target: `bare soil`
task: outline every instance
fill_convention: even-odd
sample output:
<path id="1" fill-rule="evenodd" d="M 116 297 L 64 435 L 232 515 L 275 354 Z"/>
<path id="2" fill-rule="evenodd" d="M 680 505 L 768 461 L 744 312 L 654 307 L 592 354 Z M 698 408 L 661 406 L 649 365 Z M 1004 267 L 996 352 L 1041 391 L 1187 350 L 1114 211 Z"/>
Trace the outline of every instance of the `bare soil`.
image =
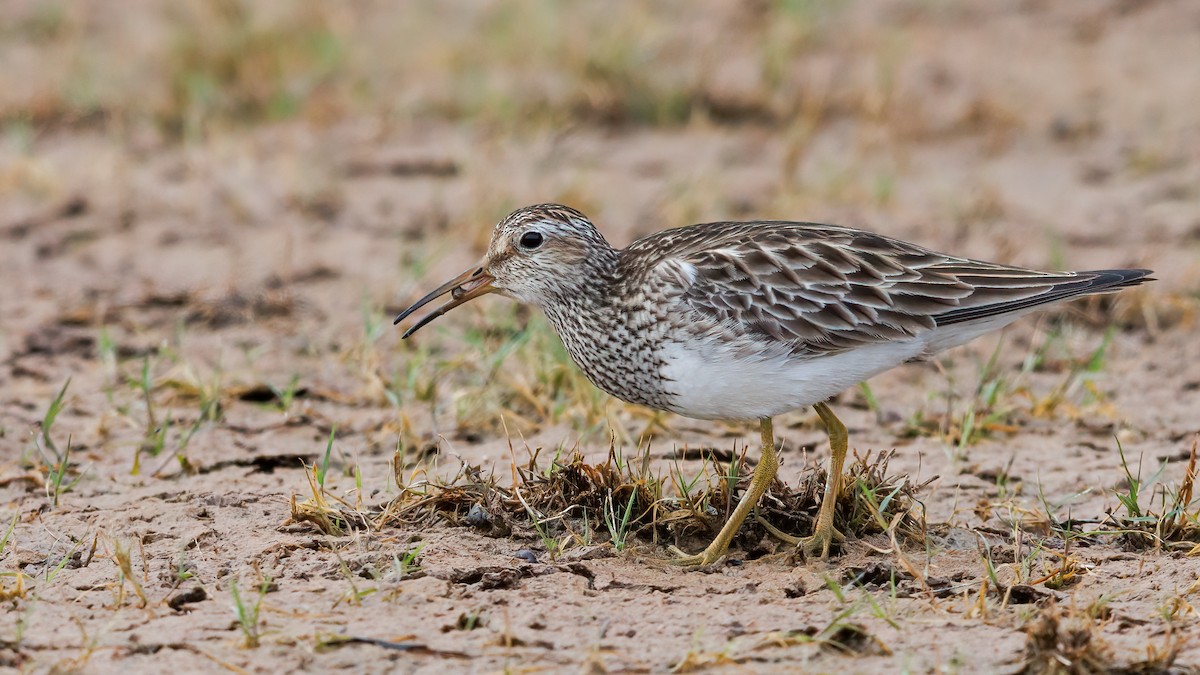
<path id="1" fill-rule="evenodd" d="M 760 93 L 758 66 L 739 57 L 762 31 L 716 4 L 674 27 L 729 47 L 704 80 L 706 105 L 678 124 L 647 124 L 589 113 L 562 125 L 522 125 L 354 110 L 235 127 L 183 141 L 88 119 L 9 124 L 0 157 L 0 531 L 14 523 L 0 553 L 0 666 L 28 672 L 356 671 L 445 672 L 661 672 L 712 668 L 744 672 L 1195 672 L 1200 670 L 1200 559 L 1195 540 L 1130 536 L 1127 529 L 1154 528 L 1181 484 L 1200 426 L 1200 117 L 1200 4 L 1159 2 L 852 2 L 820 21 L 820 35 L 795 56 L 796 108 Z M 563 446 L 600 464 L 614 443 L 632 458 L 648 443 L 652 474 L 697 476 L 703 462 L 673 459 L 682 447 L 737 451 L 757 437 L 753 429 L 656 415 L 572 388 L 579 376 L 554 372 L 553 343 L 535 340 L 492 362 L 505 336 L 526 325 L 545 334 L 540 318 L 499 298 L 456 311 L 405 344 L 390 323 L 395 310 L 477 259 L 495 221 L 517 205 L 562 200 L 586 211 L 616 245 L 668 226 L 728 218 L 787 218 L 855 225 L 965 255 L 1043 268 L 1151 267 L 1158 281 L 1114 298 L 1059 309 L 926 363 L 903 366 L 834 401 L 859 455 L 896 449 L 889 470 L 922 485 L 913 514 L 927 525 L 922 541 L 856 536 L 831 560 L 803 560 L 768 538 L 742 537 L 726 563 L 699 572 L 675 568 L 655 527 L 639 530 L 620 551 L 594 513 L 588 529 L 554 530 L 561 550 L 551 551 L 530 522 L 499 535 L 444 517 L 332 536 L 292 518 L 292 502 L 313 497 L 307 465 L 321 467 L 333 432 L 324 490 L 365 513 L 377 511 L 425 478 L 452 480 L 471 465 L 506 485 L 535 448 L 543 469 Z M 823 431 L 808 410 L 780 418 L 784 483 L 796 486 L 826 457 Z M 1119 448 L 1142 485 L 1140 522 L 1119 502 L 1131 488 Z M 262 602 L 257 620 L 238 622 L 234 587 L 245 609 Z M 48 430 L 41 424 L 64 384 L 63 409 Z M 71 449 L 57 490 L 52 459 Z M 708 534 L 693 531 L 677 543 L 697 549 Z M 1195 502 L 1175 522 L 1199 527 Z"/>

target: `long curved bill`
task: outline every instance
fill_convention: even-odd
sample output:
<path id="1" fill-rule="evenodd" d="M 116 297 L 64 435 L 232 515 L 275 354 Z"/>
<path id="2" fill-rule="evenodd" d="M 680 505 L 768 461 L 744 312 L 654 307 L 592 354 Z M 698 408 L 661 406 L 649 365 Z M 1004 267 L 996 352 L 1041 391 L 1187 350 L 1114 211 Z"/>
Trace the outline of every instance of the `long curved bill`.
<path id="1" fill-rule="evenodd" d="M 497 290 L 492 284 L 495 278 L 484 272 L 483 267 L 479 266 L 470 269 L 450 280 L 429 293 L 399 314 L 394 321 L 394 325 L 398 324 L 407 317 L 425 305 L 447 293 L 451 293 L 452 299 L 421 318 L 403 334 L 402 338 L 407 338 L 427 324 L 451 310 L 473 299 Z"/>

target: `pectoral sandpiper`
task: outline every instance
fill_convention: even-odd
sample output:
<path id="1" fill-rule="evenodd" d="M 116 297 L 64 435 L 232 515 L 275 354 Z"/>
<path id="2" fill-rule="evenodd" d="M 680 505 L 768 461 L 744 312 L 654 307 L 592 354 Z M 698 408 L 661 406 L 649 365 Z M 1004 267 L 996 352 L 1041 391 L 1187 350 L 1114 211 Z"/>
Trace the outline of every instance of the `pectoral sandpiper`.
<path id="1" fill-rule="evenodd" d="M 541 308 L 576 363 L 596 386 L 623 400 L 698 419 L 759 420 L 763 452 L 748 489 L 717 536 L 701 554 L 679 557 L 680 564 L 707 565 L 722 558 L 735 534 L 772 481 L 778 467 L 771 417 L 812 405 L 826 427 L 832 448 L 826 487 L 812 536 L 794 541 L 808 554 L 828 555 L 832 541 L 843 537 L 834 527 L 834 513 L 847 447 L 847 431 L 825 402 L 844 389 L 905 362 L 929 356 L 1006 325 L 1041 306 L 1084 295 L 1114 291 L 1148 281 L 1149 269 L 1123 269 L 1074 272 L 1044 272 L 961 258 L 861 230 L 819 224 L 775 221 L 708 223 L 673 229 L 646 236 L 622 250 L 613 248 L 582 213 L 565 206 L 550 204 L 520 208 L 498 223 L 483 261 L 424 296 L 396 318 L 396 323 L 448 292 L 453 298 L 417 322 L 404 334 L 406 338 L 443 313 L 492 291 Z"/>

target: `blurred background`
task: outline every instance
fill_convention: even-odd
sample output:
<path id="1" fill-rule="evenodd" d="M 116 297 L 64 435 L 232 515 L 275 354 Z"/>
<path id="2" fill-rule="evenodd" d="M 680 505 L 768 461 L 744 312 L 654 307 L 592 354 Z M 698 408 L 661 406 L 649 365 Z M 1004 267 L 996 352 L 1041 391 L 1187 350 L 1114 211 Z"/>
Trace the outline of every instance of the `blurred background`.
<path id="1" fill-rule="evenodd" d="M 756 0 L 744 2 L 363 1 L 348 3 L 228 0 L 97 2 L 9 0 L 0 6 L 0 357 L 26 364 L 4 376 L 48 398 L 68 372 L 111 386 L 143 366 L 193 398 L 212 388 L 218 398 L 267 389 L 306 388 L 320 400 L 371 406 L 389 434 L 398 409 L 405 429 L 456 429 L 468 439 L 494 435 L 501 410 L 534 427 L 585 400 L 572 425 L 600 429 L 605 405 L 573 371 L 539 318 L 498 298 L 460 310 L 410 344 L 400 344 L 389 318 L 419 292 L 476 260 L 498 219 L 523 204 L 560 200 L 587 212 L 617 246 L 664 227 L 729 218 L 788 218 L 860 226 L 966 255 L 1047 268 L 1147 266 L 1161 270 L 1152 304 L 1126 307 L 1121 321 L 1172 325 L 1190 317 L 1200 279 L 1200 121 L 1194 110 L 1200 95 L 1200 6 L 1181 0 L 1063 3 L 1046 0 Z"/>
<path id="2" fill-rule="evenodd" d="M 177 672 L 409 667 L 461 671 L 463 651 L 487 672 L 534 666 L 557 672 L 664 671 L 731 663 L 819 671 L 1012 671 L 1042 652 L 1048 673 L 1067 667 L 1159 673 L 1141 659 L 1169 663 L 1194 631 L 1195 562 L 1159 546 L 1164 524 L 1197 531 L 1190 482 L 1178 489 L 1196 432 L 1200 370 L 1200 1 L 1182 0 L 664 0 L 656 2 L 525 0 L 0 0 L 0 505 L 0 598 L 0 665 L 59 672 Z M 594 513 L 558 564 L 536 516 L 494 537 L 441 515 L 330 537 L 292 519 L 305 498 L 348 510 L 353 527 L 430 475 L 459 479 L 464 506 L 486 480 L 508 484 L 537 451 L 544 471 L 577 448 L 592 464 L 645 451 L 641 469 L 667 481 L 664 499 L 732 485 L 736 458 L 757 435 L 744 425 L 691 421 L 622 404 L 599 392 L 575 368 L 539 313 L 494 295 L 459 309 L 404 342 L 391 319 L 415 298 L 479 260 L 494 224 L 515 208 L 554 200 L 582 209 L 617 247 L 662 228 L 726 219 L 792 219 L 857 226 L 958 254 L 1041 268 L 1153 267 L 1157 283 L 1042 313 L 925 364 L 900 366 L 835 401 L 857 452 L 920 490 L 931 538 L 890 567 L 885 537 L 827 565 L 793 564 L 764 538 L 743 566 L 692 576 L 610 550 Z M 778 417 L 783 481 L 795 486 L 825 458 L 825 433 L 810 411 Z M 350 634 L 418 643 L 335 648 Z M 1156 530 L 1099 540 L 1073 527 Z M 263 650 L 242 649 L 258 639 L 258 606 L 265 603 Z M 1086 623 L 1057 625 L 1060 608 Z M 643 552 L 666 559 L 642 531 Z M 1095 660 L 1110 645 L 1121 660 Z"/>

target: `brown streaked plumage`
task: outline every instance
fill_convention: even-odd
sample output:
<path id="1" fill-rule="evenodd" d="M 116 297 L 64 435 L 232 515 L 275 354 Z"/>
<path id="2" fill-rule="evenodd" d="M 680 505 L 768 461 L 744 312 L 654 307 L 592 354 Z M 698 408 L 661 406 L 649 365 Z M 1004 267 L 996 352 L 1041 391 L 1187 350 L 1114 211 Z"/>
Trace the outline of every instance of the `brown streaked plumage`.
<path id="1" fill-rule="evenodd" d="M 411 326 L 404 338 L 446 311 L 486 293 L 497 292 L 542 308 L 576 363 L 598 387 L 626 401 L 701 419 L 759 419 L 764 450 L 748 491 L 712 544 L 702 554 L 680 558 L 684 564 L 708 564 L 718 560 L 776 472 L 771 417 L 812 404 L 829 431 L 832 451 L 829 479 L 813 536 L 796 542 L 825 556 L 838 533 L 833 526 L 833 510 L 847 444 L 845 430 L 824 401 L 852 385 L 909 360 L 926 357 L 1000 327 L 1041 306 L 1078 296 L 1115 291 L 1147 281 L 1150 270 L 1126 269 L 1079 272 L 1041 272 L 938 253 L 913 244 L 856 229 L 819 224 L 776 221 L 710 223 L 668 230 L 642 238 L 623 250 L 614 249 L 582 214 L 566 206 L 547 204 L 518 209 L 497 225 L 483 262 L 420 299 L 396 318 L 397 323 L 444 293 L 453 299 Z"/>

